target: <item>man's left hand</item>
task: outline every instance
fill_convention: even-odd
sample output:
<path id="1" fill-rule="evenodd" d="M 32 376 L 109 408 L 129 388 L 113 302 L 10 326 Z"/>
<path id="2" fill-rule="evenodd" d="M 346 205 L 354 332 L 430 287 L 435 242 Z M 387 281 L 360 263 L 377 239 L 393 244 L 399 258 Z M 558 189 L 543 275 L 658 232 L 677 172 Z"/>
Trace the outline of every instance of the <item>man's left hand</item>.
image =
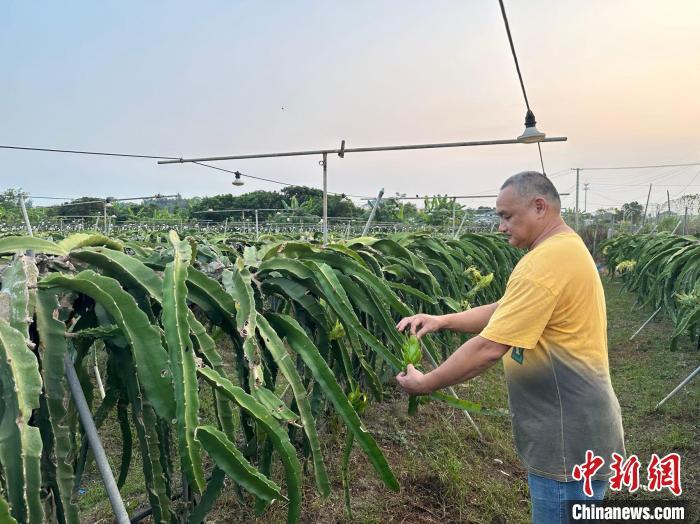
<path id="1" fill-rule="evenodd" d="M 425 380 L 425 375 L 414 367 L 412 364 L 408 364 L 407 368 L 405 372 L 401 372 L 395 377 L 400 386 L 408 393 L 412 395 L 421 395 L 431 393 L 426 387 Z"/>

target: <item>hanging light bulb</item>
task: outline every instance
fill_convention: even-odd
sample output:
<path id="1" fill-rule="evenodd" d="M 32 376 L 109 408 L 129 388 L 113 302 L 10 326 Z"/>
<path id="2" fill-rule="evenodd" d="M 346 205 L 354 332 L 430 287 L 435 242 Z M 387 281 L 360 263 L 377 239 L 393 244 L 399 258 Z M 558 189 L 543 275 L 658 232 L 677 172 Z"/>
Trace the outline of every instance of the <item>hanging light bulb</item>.
<path id="1" fill-rule="evenodd" d="M 525 125 L 525 129 L 522 135 L 517 137 L 517 141 L 523 143 L 536 143 L 542 141 L 546 137 L 545 133 L 540 132 L 536 127 L 536 122 L 534 114 L 529 108 L 526 114 Z"/>
<path id="2" fill-rule="evenodd" d="M 241 175 L 242 175 L 239 171 L 235 171 L 234 174 L 235 174 L 235 178 L 233 182 L 231 183 L 235 186 L 240 186 L 244 185 L 244 181 L 241 179 Z"/>

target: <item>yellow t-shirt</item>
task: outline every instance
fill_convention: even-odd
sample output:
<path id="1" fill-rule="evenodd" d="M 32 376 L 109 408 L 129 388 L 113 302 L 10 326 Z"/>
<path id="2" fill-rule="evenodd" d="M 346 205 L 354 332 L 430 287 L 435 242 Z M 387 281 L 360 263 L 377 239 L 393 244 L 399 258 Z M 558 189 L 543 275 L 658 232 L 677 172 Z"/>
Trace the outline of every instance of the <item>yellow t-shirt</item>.
<path id="1" fill-rule="evenodd" d="M 547 239 L 525 255 L 519 262 L 510 277 L 503 297 L 481 336 L 513 348 L 503 357 L 516 447 L 523 462 L 532 473 L 562 481 L 570 481 L 573 467 L 584 462 L 586 451 L 591 450 L 607 463 L 593 479 L 604 479 L 610 476 L 609 465 L 613 451 L 624 455 L 623 432 L 619 405 L 610 381 L 607 344 L 607 324 L 604 291 L 594 261 L 579 236 L 574 233 L 561 233 Z"/>

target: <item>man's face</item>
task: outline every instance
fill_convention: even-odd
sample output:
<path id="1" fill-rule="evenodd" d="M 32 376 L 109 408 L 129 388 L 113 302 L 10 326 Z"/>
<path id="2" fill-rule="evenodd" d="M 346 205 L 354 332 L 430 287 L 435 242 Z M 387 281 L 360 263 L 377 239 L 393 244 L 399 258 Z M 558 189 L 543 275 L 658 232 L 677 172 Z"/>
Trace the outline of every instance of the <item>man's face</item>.
<path id="1" fill-rule="evenodd" d="M 537 228 L 539 224 L 537 211 L 534 199 L 520 196 L 513 186 L 508 186 L 500 191 L 496 204 L 496 211 L 500 218 L 499 231 L 505 233 L 508 237 L 509 243 L 515 247 L 522 248 L 529 248 L 537 236 Z"/>

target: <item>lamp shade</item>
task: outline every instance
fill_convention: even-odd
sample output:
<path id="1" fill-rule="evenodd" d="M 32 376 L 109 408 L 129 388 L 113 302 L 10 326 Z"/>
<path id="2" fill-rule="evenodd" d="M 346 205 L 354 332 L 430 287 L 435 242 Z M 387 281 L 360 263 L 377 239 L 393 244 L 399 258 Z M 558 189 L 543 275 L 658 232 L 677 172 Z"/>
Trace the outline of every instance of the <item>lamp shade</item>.
<path id="1" fill-rule="evenodd" d="M 241 173 L 237 171 L 233 174 L 235 174 L 235 178 L 233 182 L 231 183 L 235 186 L 241 186 L 245 184 L 241 178 Z"/>
<path id="2" fill-rule="evenodd" d="M 542 141 L 546 137 L 545 133 L 540 132 L 536 127 L 536 122 L 534 114 L 531 110 L 528 110 L 526 115 L 525 124 L 525 130 L 521 135 L 517 137 L 518 142 L 525 143 L 536 143 Z"/>

